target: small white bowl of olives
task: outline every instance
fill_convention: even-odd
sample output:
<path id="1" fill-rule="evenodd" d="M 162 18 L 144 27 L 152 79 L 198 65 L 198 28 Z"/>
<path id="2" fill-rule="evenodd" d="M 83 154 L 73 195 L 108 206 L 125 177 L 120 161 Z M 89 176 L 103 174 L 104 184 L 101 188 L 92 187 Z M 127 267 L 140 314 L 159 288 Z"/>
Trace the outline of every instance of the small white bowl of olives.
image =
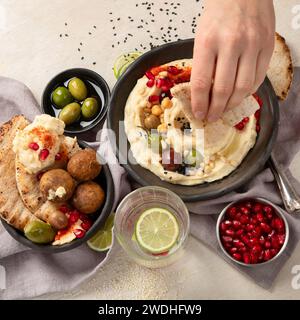
<path id="1" fill-rule="evenodd" d="M 49 114 L 58 118 L 65 122 L 66 126 L 65 132 L 71 134 L 81 133 L 90 130 L 101 123 L 104 119 L 106 115 L 110 93 L 109 87 L 104 79 L 100 75 L 93 71 L 86 69 L 78 69 L 80 68 L 67 70 L 57 75 L 49 82 L 44 91 L 42 99 L 42 106 L 43 112 Z"/>

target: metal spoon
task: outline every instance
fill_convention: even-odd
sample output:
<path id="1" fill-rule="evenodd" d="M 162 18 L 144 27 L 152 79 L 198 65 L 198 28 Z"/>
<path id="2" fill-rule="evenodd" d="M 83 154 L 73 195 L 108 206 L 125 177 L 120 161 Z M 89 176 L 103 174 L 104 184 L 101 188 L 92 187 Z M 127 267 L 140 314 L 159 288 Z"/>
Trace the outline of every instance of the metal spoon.
<path id="1" fill-rule="evenodd" d="M 297 193 L 295 189 L 289 180 L 286 174 L 277 161 L 273 153 L 272 153 L 270 158 L 269 161 L 269 165 L 272 171 L 277 182 L 278 187 L 280 191 L 284 205 L 285 208 L 288 213 L 300 213 L 300 198 Z"/>

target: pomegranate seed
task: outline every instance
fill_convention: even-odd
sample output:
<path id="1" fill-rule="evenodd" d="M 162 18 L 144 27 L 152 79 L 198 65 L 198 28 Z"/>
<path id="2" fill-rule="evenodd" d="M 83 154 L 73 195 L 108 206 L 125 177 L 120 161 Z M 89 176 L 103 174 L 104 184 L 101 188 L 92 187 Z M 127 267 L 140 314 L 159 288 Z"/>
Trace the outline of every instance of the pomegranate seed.
<path id="1" fill-rule="evenodd" d="M 246 226 L 246 230 L 249 232 L 253 231 L 255 227 L 253 224 L 247 224 Z"/>
<path id="2" fill-rule="evenodd" d="M 278 249 L 282 246 L 279 244 L 278 238 L 276 236 L 273 236 L 272 240 L 271 238 L 271 244 L 272 248 L 277 249 Z"/>
<path id="3" fill-rule="evenodd" d="M 257 237 L 260 237 L 262 233 L 262 231 L 260 227 L 261 226 L 257 226 L 253 231 L 253 235 Z"/>
<path id="4" fill-rule="evenodd" d="M 259 132 L 260 132 L 260 128 L 261 129 L 259 124 L 257 124 L 256 127 L 256 131 Z"/>
<path id="5" fill-rule="evenodd" d="M 56 162 L 57 161 L 60 161 L 62 158 L 62 154 L 61 153 L 57 153 L 55 157 Z"/>
<path id="6" fill-rule="evenodd" d="M 275 232 L 275 230 L 273 230 L 270 228 L 271 231 L 270 232 L 268 235 L 269 240 L 270 239 L 274 236 Z"/>
<path id="7" fill-rule="evenodd" d="M 252 248 L 252 252 L 257 255 L 261 253 L 262 249 L 260 245 L 258 244 L 254 245 Z"/>
<path id="8" fill-rule="evenodd" d="M 72 224 L 76 223 L 79 219 L 79 213 L 76 211 L 72 211 L 70 214 L 69 218 L 69 222 Z"/>
<path id="9" fill-rule="evenodd" d="M 243 214 L 249 214 L 250 212 L 249 208 L 245 207 L 247 206 L 242 206 L 240 209 Z"/>
<path id="10" fill-rule="evenodd" d="M 262 235 L 259 239 L 259 243 L 262 245 L 264 245 L 266 241 L 265 242 L 265 237 L 263 236 Z"/>
<path id="11" fill-rule="evenodd" d="M 154 103 L 159 101 L 159 96 L 155 95 L 151 96 L 148 98 L 148 100 L 149 102 Z"/>
<path id="12" fill-rule="evenodd" d="M 235 216 L 236 220 L 239 220 L 242 215 L 241 212 L 237 212 L 237 214 Z"/>
<path id="13" fill-rule="evenodd" d="M 84 230 L 88 231 L 91 227 L 92 226 L 92 222 L 89 220 L 85 220 L 87 221 L 82 222 L 81 226 Z"/>
<path id="14" fill-rule="evenodd" d="M 39 145 L 37 143 L 33 142 L 31 143 L 30 143 L 28 147 L 31 149 L 35 151 L 39 150 Z"/>
<path id="15" fill-rule="evenodd" d="M 272 258 L 276 256 L 279 251 L 278 249 L 270 249 L 270 251 Z"/>
<path id="16" fill-rule="evenodd" d="M 59 211 L 60 211 L 65 214 L 69 212 L 70 211 L 68 207 L 68 206 L 65 205 L 61 205 L 59 209 Z"/>
<path id="17" fill-rule="evenodd" d="M 86 221 L 90 219 L 84 214 L 80 213 L 79 216 L 79 217 L 81 221 Z"/>
<path id="18" fill-rule="evenodd" d="M 239 248 L 246 246 L 245 245 L 243 242 L 238 239 L 234 239 L 233 241 L 233 245 Z"/>
<path id="19" fill-rule="evenodd" d="M 241 236 L 241 240 L 242 240 L 244 244 L 249 245 L 250 240 L 249 239 L 246 235 L 242 235 L 244 236 Z"/>
<path id="20" fill-rule="evenodd" d="M 251 263 L 251 258 L 249 253 L 244 253 L 243 255 L 243 259 L 244 263 L 249 264 Z"/>
<path id="21" fill-rule="evenodd" d="M 255 98 L 261 108 L 263 104 L 263 103 L 262 99 L 255 93 L 256 94 L 253 94 L 254 99 Z"/>
<path id="22" fill-rule="evenodd" d="M 223 244 L 225 248 L 226 249 L 228 250 L 226 251 L 230 250 L 231 246 L 232 248 L 232 244 L 230 243 L 225 243 Z"/>
<path id="23" fill-rule="evenodd" d="M 272 231 L 270 230 L 272 230 L 270 226 L 264 222 L 262 222 L 261 224 L 260 222 L 261 229 L 262 227 L 263 232 L 268 233 Z"/>
<path id="24" fill-rule="evenodd" d="M 249 221 L 249 217 L 248 216 L 244 214 L 244 215 L 241 216 L 239 220 L 243 225 L 246 225 Z"/>
<path id="25" fill-rule="evenodd" d="M 146 84 L 148 86 L 146 87 L 152 88 L 154 86 L 155 82 L 155 80 L 153 79 L 149 79 L 151 80 L 148 80 Z"/>
<path id="26" fill-rule="evenodd" d="M 237 253 L 233 253 L 232 256 L 234 259 L 240 261 L 242 258 L 241 254 Z"/>
<path id="27" fill-rule="evenodd" d="M 242 225 L 240 221 L 236 220 L 233 220 L 233 226 L 235 229 L 239 229 L 241 226 Z"/>
<path id="28" fill-rule="evenodd" d="M 247 250 L 247 249 L 244 245 L 244 247 L 239 248 L 239 252 L 242 253 L 246 252 Z"/>
<path id="29" fill-rule="evenodd" d="M 263 211 L 266 213 L 272 213 L 273 212 L 273 208 L 271 206 L 267 205 L 263 207 Z"/>
<path id="30" fill-rule="evenodd" d="M 242 229 L 240 229 L 236 231 L 236 236 L 240 237 L 244 232 L 244 230 Z"/>
<path id="31" fill-rule="evenodd" d="M 48 149 L 45 149 L 41 150 L 41 151 L 39 155 L 39 159 L 42 161 L 45 161 L 48 157 L 50 153 Z"/>
<path id="32" fill-rule="evenodd" d="M 154 103 L 159 101 L 159 96 L 157 95 L 153 95 L 149 96 L 148 100 L 150 103 Z"/>
<path id="33" fill-rule="evenodd" d="M 167 70 L 170 74 L 174 75 L 178 75 L 181 71 L 181 70 L 174 66 L 168 66 Z"/>
<path id="34" fill-rule="evenodd" d="M 260 222 L 264 222 L 265 220 L 265 218 L 262 212 L 258 212 L 256 215 L 257 220 Z"/>
<path id="35" fill-rule="evenodd" d="M 285 234 L 280 235 L 276 236 L 278 237 L 278 241 L 281 246 L 284 244 L 285 240 Z"/>
<path id="36" fill-rule="evenodd" d="M 238 212 L 236 207 L 230 207 L 227 211 L 228 214 L 230 218 L 234 218 L 237 213 Z"/>
<path id="37" fill-rule="evenodd" d="M 155 78 L 154 74 L 150 71 L 146 71 L 145 76 L 146 74 L 146 77 L 150 80 L 154 80 Z"/>
<path id="38" fill-rule="evenodd" d="M 249 240 L 249 244 L 252 248 L 253 247 L 259 244 L 259 240 L 256 238 L 252 238 Z"/>
<path id="39" fill-rule="evenodd" d="M 258 218 L 252 217 L 250 219 L 250 224 L 253 224 L 254 226 L 258 224 L 259 223 L 257 219 Z"/>
<path id="40" fill-rule="evenodd" d="M 281 230 L 285 228 L 283 220 L 280 218 L 274 218 L 276 219 L 272 220 L 272 227 L 276 229 L 277 230 Z"/>
<path id="41" fill-rule="evenodd" d="M 243 122 L 241 122 L 237 124 L 236 123 L 235 127 L 237 130 L 242 131 L 244 129 L 245 125 Z"/>
<path id="42" fill-rule="evenodd" d="M 235 233 L 232 229 L 227 229 L 225 232 L 225 234 L 231 237 L 232 237 L 236 234 Z"/>
<path id="43" fill-rule="evenodd" d="M 258 213 L 262 212 L 263 206 L 261 204 L 257 203 L 256 203 L 253 208 L 254 213 Z"/>
<path id="44" fill-rule="evenodd" d="M 264 251 L 264 255 L 263 260 L 266 261 L 270 260 L 272 257 L 271 253 L 269 249 L 268 249 Z"/>
<path id="45" fill-rule="evenodd" d="M 254 114 L 256 119 L 259 120 L 261 111 L 259 109 L 254 113 L 256 114 Z"/>
<path id="46" fill-rule="evenodd" d="M 237 252 L 238 250 L 239 249 L 235 247 L 231 247 L 229 250 L 230 253 L 232 254 Z"/>
<path id="47" fill-rule="evenodd" d="M 40 181 L 45 172 L 39 172 L 36 177 L 38 181 Z"/>
<path id="48" fill-rule="evenodd" d="M 258 262 L 258 258 L 255 253 L 250 253 L 250 256 L 251 264 L 256 264 Z"/>
<path id="49" fill-rule="evenodd" d="M 271 242 L 270 241 L 266 241 L 264 245 L 265 248 L 267 249 L 271 248 Z"/>
<path id="50" fill-rule="evenodd" d="M 223 242 L 228 243 L 232 243 L 233 240 L 232 237 L 228 236 L 222 236 L 222 238 Z"/>
<path id="51" fill-rule="evenodd" d="M 245 124 L 249 122 L 249 117 L 245 117 L 245 118 L 241 121 Z"/>
<path id="52" fill-rule="evenodd" d="M 83 230 L 79 229 L 75 229 L 73 232 L 76 237 L 77 238 L 79 239 L 84 237 L 86 232 Z"/>

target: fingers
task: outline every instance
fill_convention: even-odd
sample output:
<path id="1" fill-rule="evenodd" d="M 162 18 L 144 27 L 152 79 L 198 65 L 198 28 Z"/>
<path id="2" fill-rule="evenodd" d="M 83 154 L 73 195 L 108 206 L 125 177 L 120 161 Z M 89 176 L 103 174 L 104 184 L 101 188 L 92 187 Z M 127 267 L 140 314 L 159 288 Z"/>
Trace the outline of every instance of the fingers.
<path id="1" fill-rule="evenodd" d="M 255 93 L 264 80 L 269 66 L 270 61 L 273 51 L 273 47 L 271 46 L 272 51 L 268 48 L 267 50 L 263 50 L 259 53 L 257 61 L 256 74 L 254 85 L 252 89 L 251 93 Z"/>
<path id="2" fill-rule="evenodd" d="M 215 62 L 216 56 L 214 52 L 208 48 L 201 47 L 200 45 L 196 45 L 194 51 L 193 65 L 191 79 L 192 110 L 196 118 L 202 120 L 206 118 L 209 105 L 209 99 L 212 82 L 215 66 Z"/>
<path id="3" fill-rule="evenodd" d="M 228 102 L 226 109 L 230 109 L 240 104 L 244 98 L 251 94 L 253 89 L 256 77 L 257 61 L 257 53 L 255 50 L 251 51 L 252 50 L 246 50 L 241 56 L 239 60 L 237 74 L 234 89 L 232 94 Z"/>
<path id="4" fill-rule="evenodd" d="M 208 114 L 207 121 L 212 122 L 217 121 L 222 115 L 226 107 L 228 101 L 233 91 L 236 76 L 238 61 L 238 50 L 233 50 L 223 49 L 218 56 L 215 75 L 212 91 L 211 101 Z"/>

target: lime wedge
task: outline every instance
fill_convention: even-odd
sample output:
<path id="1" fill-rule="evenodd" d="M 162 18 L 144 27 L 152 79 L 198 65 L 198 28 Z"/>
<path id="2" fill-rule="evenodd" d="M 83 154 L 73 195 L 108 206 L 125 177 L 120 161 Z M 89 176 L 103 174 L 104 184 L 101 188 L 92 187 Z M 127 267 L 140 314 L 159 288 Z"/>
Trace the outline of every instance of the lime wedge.
<path id="1" fill-rule="evenodd" d="M 131 52 L 124 54 L 123 54 L 117 58 L 114 64 L 113 69 L 114 75 L 116 78 L 117 79 L 124 73 L 131 63 L 135 61 L 136 59 L 142 55 L 142 53 L 137 51 L 133 52 Z"/>
<path id="2" fill-rule="evenodd" d="M 161 208 L 151 208 L 142 213 L 138 220 L 136 224 L 135 231 L 136 239 L 140 247 L 148 252 L 156 254 L 168 251 L 176 244 L 179 234 L 179 226 L 177 220 L 173 214 L 169 211 L 165 209 Z"/>
<path id="3" fill-rule="evenodd" d="M 91 239 L 87 241 L 88 246 L 92 249 L 96 251 L 101 252 L 109 250 L 112 244 L 112 236 L 113 238 L 112 230 L 114 223 L 114 213 L 108 217 L 108 218 L 105 223 L 104 227 L 97 232 Z"/>

